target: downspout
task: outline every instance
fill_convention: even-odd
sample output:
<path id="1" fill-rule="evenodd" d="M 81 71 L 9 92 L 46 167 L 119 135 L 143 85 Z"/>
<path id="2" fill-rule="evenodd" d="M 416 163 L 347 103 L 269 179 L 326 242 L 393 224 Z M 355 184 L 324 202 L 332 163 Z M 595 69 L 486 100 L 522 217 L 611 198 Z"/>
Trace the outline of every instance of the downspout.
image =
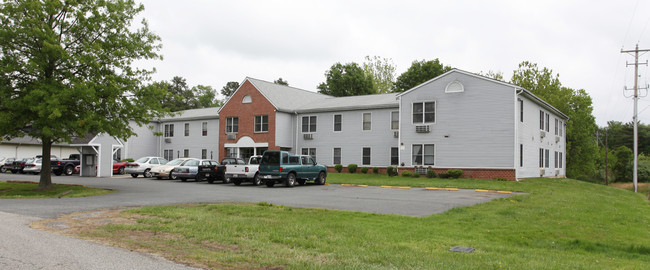
<path id="1" fill-rule="evenodd" d="M 294 153 L 297 154 L 298 154 L 298 138 L 299 122 L 298 115 L 297 111 L 294 111 L 296 124 L 294 135 L 295 137 L 295 146 Z"/>
<path id="2" fill-rule="evenodd" d="M 515 135 L 514 142 L 514 163 L 515 177 L 515 181 L 519 182 L 518 173 L 518 157 L 517 153 L 519 150 L 519 143 L 518 136 L 519 138 L 518 127 L 519 123 L 517 120 L 518 116 L 517 112 L 519 96 L 523 91 L 524 90 L 520 89 L 514 88 L 515 92 L 514 105 L 515 103 L 514 110 L 514 131 Z M 520 156 L 523 153 L 519 153 Z M 519 116 L 522 113 L 520 112 Z"/>

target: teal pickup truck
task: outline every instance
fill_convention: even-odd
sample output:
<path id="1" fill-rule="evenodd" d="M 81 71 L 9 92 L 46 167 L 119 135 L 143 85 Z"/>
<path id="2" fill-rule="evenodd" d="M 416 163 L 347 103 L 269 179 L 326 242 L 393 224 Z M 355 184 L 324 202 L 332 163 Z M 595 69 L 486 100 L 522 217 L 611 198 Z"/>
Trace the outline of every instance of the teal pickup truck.
<path id="1" fill-rule="evenodd" d="M 312 181 L 319 185 L 324 185 L 326 181 L 327 169 L 325 166 L 317 164 L 311 156 L 303 155 L 291 155 L 285 151 L 273 151 L 269 150 L 264 152 L 259 167 L 259 176 L 267 187 L 272 187 L 277 183 L 283 183 L 288 187 L 293 187 L 296 182 L 301 185 L 304 185 L 306 181 Z"/>

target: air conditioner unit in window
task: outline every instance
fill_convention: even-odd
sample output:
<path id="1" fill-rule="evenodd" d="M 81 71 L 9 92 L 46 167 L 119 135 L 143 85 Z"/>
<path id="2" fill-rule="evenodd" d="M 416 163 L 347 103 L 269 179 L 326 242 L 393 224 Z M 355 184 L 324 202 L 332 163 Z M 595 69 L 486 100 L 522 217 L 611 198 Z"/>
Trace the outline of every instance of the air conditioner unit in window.
<path id="1" fill-rule="evenodd" d="M 556 142 L 560 142 L 560 137 L 558 136 L 555 137 L 555 142 L 558 143 Z"/>
<path id="2" fill-rule="evenodd" d="M 544 168 L 540 168 L 540 178 L 542 175 L 543 177 L 545 173 L 545 169 Z"/>
<path id="3" fill-rule="evenodd" d="M 303 134 L 303 139 L 308 140 L 313 140 L 313 134 L 309 133 L 310 134 Z"/>
<path id="4" fill-rule="evenodd" d="M 233 140 L 236 139 L 236 134 L 234 133 L 228 133 L 227 135 L 227 139 L 229 140 Z"/>
<path id="5" fill-rule="evenodd" d="M 417 126 L 416 127 L 416 133 L 429 133 L 430 131 L 430 126 L 428 125 L 419 125 Z"/>
<path id="6" fill-rule="evenodd" d="M 544 138 L 546 136 L 546 132 L 544 131 L 540 131 L 540 138 Z"/>
<path id="7" fill-rule="evenodd" d="M 399 131 L 394 131 L 394 138 L 399 138 Z"/>
<path id="8" fill-rule="evenodd" d="M 165 143 L 171 143 L 172 142 L 171 138 L 165 138 Z"/>
<path id="9" fill-rule="evenodd" d="M 559 176 L 559 169 L 555 169 L 555 176 Z"/>

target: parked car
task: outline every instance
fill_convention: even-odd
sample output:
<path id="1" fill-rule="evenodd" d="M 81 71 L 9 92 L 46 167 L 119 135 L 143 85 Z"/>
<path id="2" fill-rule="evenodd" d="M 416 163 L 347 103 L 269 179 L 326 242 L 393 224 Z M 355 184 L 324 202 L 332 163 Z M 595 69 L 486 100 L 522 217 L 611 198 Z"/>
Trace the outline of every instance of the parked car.
<path id="1" fill-rule="evenodd" d="M 75 171 L 75 167 L 80 164 L 80 154 L 72 154 L 66 159 L 56 159 L 52 158 L 51 163 L 51 168 L 53 173 L 58 176 L 63 174 L 68 175 L 72 175 Z"/>
<path id="2" fill-rule="evenodd" d="M 31 160 L 27 163 L 24 165 L 23 172 L 26 173 L 30 173 L 36 175 L 40 173 L 42 168 L 42 160 L 41 158 L 37 158 Z"/>
<path id="3" fill-rule="evenodd" d="M 4 158 L 0 163 L 0 171 L 1 173 L 5 173 L 8 170 L 13 166 L 13 161 L 16 159 L 12 158 Z"/>
<path id="4" fill-rule="evenodd" d="M 225 177 L 230 179 L 235 185 L 239 185 L 243 182 L 251 182 L 256 186 L 261 184 L 262 182 L 259 176 L 259 163 L 262 157 L 260 156 L 251 156 L 247 162 L 243 163 L 238 162 L 234 164 L 225 165 Z"/>
<path id="5" fill-rule="evenodd" d="M 161 179 L 166 178 L 171 180 L 175 180 L 177 179 L 176 175 L 174 175 L 172 171 L 175 167 L 184 165 L 184 163 L 190 160 L 198 160 L 194 158 L 178 158 L 180 159 L 175 159 L 163 165 L 160 165 L 152 168 L 151 171 L 152 175 L 158 179 Z"/>
<path id="6" fill-rule="evenodd" d="M 122 162 L 117 160 L 113 160 L 113 166 L 112 164 L 113 170 L 113 174 L 125 174 L 125 170 L 127 162 Z"/>
<path id="7" fill-rule="evenodd" d="M 126 164 L 125 171 L 126 174 L 130 174 L 133 178 L 137 178 L 139 174 L 146 178 L 152 177 L 151 168 L 168 163 L 168 161 L 161 157 L 141 157 L 133 162 L 129 162 Z"/>
<path id="8" fill-rule="evenodd" d="M 307 181 L 314 181 L 315 184 L 324 185 L 326 181 L 327 172 L 325 166 L 316 163 L 311 156 L 305 155 L 291 155 L 285 151 L 265 151 L 262 157 L 259 168 L 260 168 L 259 175 L 268 187 L 272 187 L 277 183 L 283 183 L 288 187 L 293 187 L 296 182 L 302 186 Z"/>
<path id="9" fill-rule="evenodd" d="M 199 165 L 198 170 L 197 178 L 202 179 L 206 179 L 208 183 L 212 184 L 215 181 L 220 180 L 224 183 L 230 183 L 230 179 L 225 177 L 225 165 L 221 165 L 215 161 L 214 164 L 206 165 Z"/>
<path id="10" fill-rule="evenodd" d="M 215 160 L 200 159 L 202 160 L 189 160 L 182 165 L 183 166 L 178 166 L 173 169 L 173 174 L 179 179 L 184 182 L 188 179 L 195 179 L 195 181 L 202 181 L 207 178 L 198 175 L 198 169 L 200 165 L 219 165 Z"/>
<path id="11" fill-rule="evenodd" d="M 15 174 L 18 173 L 23 173 L 24 175 L 24 171 L 23 170 L 25 165 L 33 159 L 27 158 L 20 158 L 22 159 L 17 159 L 13 161 L 12 165 L 11 172 Z"/>

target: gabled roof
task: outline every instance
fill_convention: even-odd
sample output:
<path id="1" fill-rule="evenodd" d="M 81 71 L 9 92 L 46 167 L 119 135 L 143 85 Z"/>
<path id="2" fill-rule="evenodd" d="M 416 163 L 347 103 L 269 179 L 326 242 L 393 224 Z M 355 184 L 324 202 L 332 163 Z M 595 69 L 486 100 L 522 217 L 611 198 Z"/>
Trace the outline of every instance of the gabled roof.
<path id="1" fill-rule="evenodd" d="M 398 93 L 388 93 L 386 94 L 363 95 L 357 96 L 335 97 L 331 97 L 307 103 L 300 107 L 296 112 L 303 113 L 317 112 L 338 111 L 372 109 L 389 108 L 399 108 L 399 103 L 396 97 Z"/>
<path id="2" fill-rule="evenodd" d="M 221 107 L 211 107 L 209 108 L 192 109 L 181 111 L 176 112 L 174 115 L 160 119 L 161 122 L 179 121 L 184 120 L 190 120 L 213 119 L 219 119 L 218 113 Z"/>
<path id="3" fill-rule="evenodd" d="M 248 77 L 245 79 L 252 83 L 255 87 L 278 111 L 293 112 L 307 103 L 310 103 L 332 97 L 330 96 L 310 91 L 288 86 L 278 84 Z"/>
<path id="4" fill-rule="evenodd" d="M 534 102 L 547 109 L 564 118 L 565 119 L 569 119 L 569 117 L 545 101 L 540 98 L 536 96 L 530 91 L 520 86 L 491 78 L 477 74 L 455 68 L 432 79 L 427 81 L 408 90 L 397 95 L 398 98 L 419 88 L 434 81 L 438 80 L 452 73 L 459 73 L 477 78 L 506 86 L 511 87 L 517 91 L 521 91 L 523 94 Z"/>

